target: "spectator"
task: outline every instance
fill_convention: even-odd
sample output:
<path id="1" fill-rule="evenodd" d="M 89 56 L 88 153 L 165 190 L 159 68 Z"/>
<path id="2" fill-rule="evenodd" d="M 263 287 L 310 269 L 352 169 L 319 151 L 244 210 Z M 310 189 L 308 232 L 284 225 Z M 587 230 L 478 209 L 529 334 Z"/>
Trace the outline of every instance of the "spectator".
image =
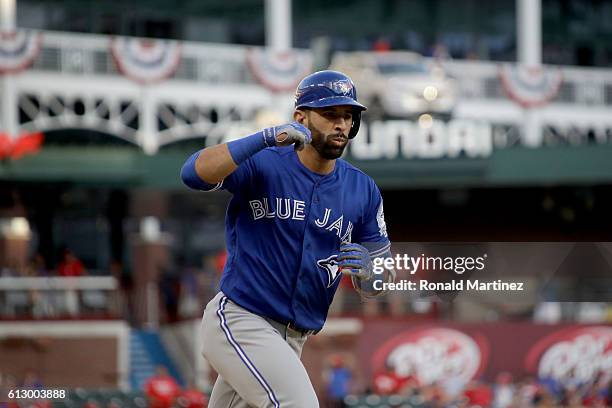
<path id="1" fill-rule="evenodd" d="M 378 52 L 386 52 L 391 50 L 391 44 L 390 42 L 387 38 L 381 37 L 377 39 L 376 39 L 373 44 L 372 46 L 372 50 Z"/>
<path id="2" fill-rule="evenodd" d="M 62 251 L 61 260 L 57 267 L 58 275 L 61 277 L 79 277 L 84 275 L 86 271 L 84 266 L 82 263 L 69 248 L 65 247 Z M 70 316 L 74 316 L 78 315 L 80 311 L 79 304 L 79 297 L 76 290 L 68 290 L 64 299 L 64 308 Z"/>
<path id="3" fill-rule="evenodd" d="M 30 294 L 32 306 L 32 313 L 33 317 L 37 318 L 53 316 L 56 308 L 55 303 L 56 294 L 52 291 L 46 290 L 31 289 Z M 46 262 L 43 255 L 41 253 L 37 253 L 30 260 L 25 270 L 25 275 L 29 277 L 39 277 L 44 278 L 50 275 L 49 271 L 46 266 Z"/>
<path id="4" fill-rule="evenodd" d="M 24 275 L 30 277 L 45 277 L 49 276 L 49 271 L 46 267 L 46 262 L 44 256 L 40 253 L 36 253 L 30 260 L 26 266 Z"/>
<path id="5" fill-rule="evenodd" d="M 450 406 L 451 402 L 449 399 L 440 383 L 436 382 L 416 389 L 416 394 L 420 394 L 426 403 L 425 406 L 435 408 L 440 408 Z"/>
<path id="6" fill-rule="evenodd" d="M 608 372 L 608 373 L 601 372 L 601 375 L 598 382 L 594 384 L 598 391 L 598 394 L 607 405 L 608 406 L 612 406 L 612 374 Z"/>
<path id="7" fill-rule="evenodd" d="M 451 59 L 451 57 L 450 53 L 445 45 L 441 43 L 436 43 L 432 48 L 432 58 L 433 58 L 438 62 Z"/>
<path id="8" fill-rule="evenodd" d="M 183 318 L 189 318 L 198 316 L 202 306 L 199 296 L 198 276 L 195 268 L 192 268 L 185 265 L 185 261 L 181 259 L 180 268 L 181 268 L 180 285 L 181 289 L 180 290 L 181 296 L 179 302 L 179 315 Z"/>
<path id="9" fill-rule="evenodd" d="M 554 396 L 558 399 L 562 399 L 565 392 L 563 384 L 559 381 L 553 377 L 543 377 L 538 379 L 538 383 L 541 388 L 545 391 Z"/>
<path id="10" fill-rule="evenodd" d="M 196 388 L 194 384 L 190 384 L 190 386 L 182 392 L 177 401 L 180 408 L 208 408 L 208 397 L 202 392 Z"/>
<path id="11" fill-rule="evenodd" d="M 515 405 L 528 407 L 533 405 L 533 403 L 539 399 L 540 388 L 536 382 L 533 378 L 528 378 L 523 381 L 515 398 L 516 403 Z"/>
<path id="12" fill-rule="evenodd" d="M 439 384 L 444 393 L 446 397 L 453 399 L 462 398 L 466 383 L 465 379 L 460 376 L 450 376 L 440 380 Z"/>
<path id="13" fill-rule="evenodd" d="M 19 277 L 20 275 L 18 271 L 14 268 L 7 266 L 2 266 L 0 270 L 0 277 Z"/>
<path id="14" fill-rule="evenodd" d="M 512 375 L 506 372 L 498 374 L 494 387 L 493 408 L 506 408 L 510 406 L 512 402 L 515 392 L 515 388 L 512 382 Z"/>
<path id="15" fill-rule="evenodd" d="M 484 383 L 477 381 L 471 381 L 468 385 L 463 395 L 468 399 L 468 405 L 473 406 L 488 407 L 492 404 L 493 396 L 490 387 Z"/>
<path id="16" fill-rule="evenodd" d="M 411 376 L 402 376 L 398 374 L 392 364 L 388 363 L 385 366 L 385 371 L 377 374 L 374 378 L 374 390 L 377 394 L 385 395 L 400 394 L 405 388 L 415 386 L 417 381 Z"/>
<path id="17" fill-rule="evenodd" d="M 144 386 L 145 393 L 149 401 L 149 407 L 154 408 L 171 408 L 180 393 L 180 389 L 174 378 L 168 374 L 166 367 L 160 365 L 157 367 L 156 374 L 148 379 Z"/>
<path id="18" fill-rule="evenodd" d="M 86 271 L 82 263 L 69 248 L 65 248 L 62 252 L 62 259 L 57 267 L 58 273 L 59 276 L 68 277 L 76 277 L 84 275 Z"/>
<path id="19" fill-rule="evenodd" d="M 599 394 L 595 388 L 590 388 L 592 389 L 588 389 L 586 393 L 582 399 L 582 405 L 586 407 L 606 407 L 606 398 Z"/>
<path id="20" fill-rule="evenodd" d="M 352 380 L 352 372 L 345 364 L 344 359 L 339 355 L 333 355 L 330 360 L 329 368 L 325 372 L 324 376 L 327 384 L 327 396 L 328 402 L 327 406 L 330 408 L 339 408 L 344 407 L 344 398 L 349 394 Z"/>
<path id="21" fill-rule="evenodd" d="M 226 249 L 221 249 L 215 256 L 215 266 L 217 273 L 220 277 L 224 269 L 227 259 L 227 253 Z"/>

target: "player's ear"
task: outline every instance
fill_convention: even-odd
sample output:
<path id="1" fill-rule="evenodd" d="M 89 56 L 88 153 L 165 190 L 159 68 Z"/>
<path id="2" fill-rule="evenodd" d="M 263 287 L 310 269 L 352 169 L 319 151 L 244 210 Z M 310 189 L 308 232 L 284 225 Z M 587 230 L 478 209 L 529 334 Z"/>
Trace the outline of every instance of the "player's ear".
<path id="1" fill-rule="evenodd" d="M 308 126 L 308 119 L 305 111 L 300 109 L 298 109 L 294 111 L 293 116 L 294 121 L 295 121 L 305 126 Z"/>

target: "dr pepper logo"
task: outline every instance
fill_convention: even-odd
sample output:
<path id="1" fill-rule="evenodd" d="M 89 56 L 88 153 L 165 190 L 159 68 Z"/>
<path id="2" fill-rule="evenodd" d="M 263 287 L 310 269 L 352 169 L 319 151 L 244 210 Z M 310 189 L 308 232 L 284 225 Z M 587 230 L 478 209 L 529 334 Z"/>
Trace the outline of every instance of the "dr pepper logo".
<path id="1" fill-rule="evenodd" d="M 573 381 L 585 382 L 594 378 L 599 374 L 612 376 L 612 327 L 597 326 L 578 327 L 561 330 L 544 338 L 534 345 L 528 354 L 525 362 L 527 370 L 541 378 L 552 378 L 562 382 Z"/>
<path id="2" fill-rule="evenodd" d="M 451 379 L 466 382 L 480 375 L 488 358 L 488 346 L 485 339 L 478 335 L 473 336 L 451 328 L 435 327 L 427 327 L 403 332 L 384 343 L 375 353 L 372 360 L 372 367 L 374 372 L 384 371 L 386 367 L 392 367 L 398 376 L 403 377 L 414 376 L 421 385 L 431 384 L 438 381 Z"/>

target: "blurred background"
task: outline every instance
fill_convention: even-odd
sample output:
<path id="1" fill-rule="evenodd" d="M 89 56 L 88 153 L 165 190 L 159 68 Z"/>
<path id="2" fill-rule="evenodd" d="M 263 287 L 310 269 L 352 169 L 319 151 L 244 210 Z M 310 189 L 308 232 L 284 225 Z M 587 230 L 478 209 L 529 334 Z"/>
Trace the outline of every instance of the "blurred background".
<path id="1" fill-rule="evenodd" d="M 352 141 L 345 158 L 373 177 L 382 191 L 390 239 L 408 246 L 431 242 L 515 242 L 518 258 L 528 247 L 546 256 L 545 248 L 519 242 L 556 242 L 572 260 L 553 286 L 532 266 L 520 276 L 534 288 L 517 302 L 502 296 L 424 296 L 416 299 L 396 293 L 376 302 L 362 302 L 347 281 L 342 283 L 323 331 L 309 340 L 302 356 L 323 407 L 609 407 L 612 370 L 612 250 L 612 225 L 612 0 L 360 0 L 299 2 L 288 0 L 187 1 L 1 0 L 0 5 L 0 365 L 0 406 L 134 407 L 157 406 L 203 407 L 216 375 L 199 354 L 199 323 L 204 305 L 214 296 L 225 260 L 224 217 L 229 194 L 192 192 L 180 183 L 179 172 L 184 160 L 195 151 L 290 119 L 294 87 L 308 73 L 329 67 L 347 72 L 356 83 L 360 101 L 368 106 L 359 136 Z M 7 399 L 10 389 L 66 389 L 66 398 L 33 401 Z"/>

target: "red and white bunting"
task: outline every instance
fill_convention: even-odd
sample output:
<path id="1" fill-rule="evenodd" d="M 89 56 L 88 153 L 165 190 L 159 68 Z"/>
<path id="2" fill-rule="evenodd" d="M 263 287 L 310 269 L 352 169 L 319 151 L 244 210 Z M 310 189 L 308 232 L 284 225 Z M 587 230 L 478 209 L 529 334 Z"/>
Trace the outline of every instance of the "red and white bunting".
<path id="1" fill-rule="evenodd" d="M 312 59 L 308 54 L 296 52 L 292 50 L 282 51 L 276 51 L 271 49 L 259 48 L 252 48 L 247 53 L 247 63 L 251 72 L 257 81 L 270 90 L 274 92 L 287 92 L 294 91 L 296 86 L 302 78 L 311 72 L 312 66 Z"/>
<path id="2" fill-rule="evenodd" d="M 556 97 L 560 89 L 563 80 L 563 76 L 560 69 L 540 66 L 530 66 L 509 64 L 505 64 L 500 67 L 499 72 L 500 79 L 502 86 L 508 97 L 520 105 L 526 108 L 532 108 L 542 106 L 546 104 Z"/>
<path id="3" fill-rule="evenodd" d="M 178 68 L 181 56 L 181 46 L 179 42 L 166 40 L 143 39 L 120 37 L 116 37 L 112 39 L 110 47 L 112 57 L 119 71 L 126 76 L 137 82 L 144 84 L 159 82 L 173 75 Z"/>
<path id="4" fill-rule="evenodd" d="M 12 32 L 0 32 L 0 74 L 18 73 L 28 68 L 33 62 L 38 55 L 40 51 L 42 40 L 42 34 L 37 32 L 20 30 Z"/>

